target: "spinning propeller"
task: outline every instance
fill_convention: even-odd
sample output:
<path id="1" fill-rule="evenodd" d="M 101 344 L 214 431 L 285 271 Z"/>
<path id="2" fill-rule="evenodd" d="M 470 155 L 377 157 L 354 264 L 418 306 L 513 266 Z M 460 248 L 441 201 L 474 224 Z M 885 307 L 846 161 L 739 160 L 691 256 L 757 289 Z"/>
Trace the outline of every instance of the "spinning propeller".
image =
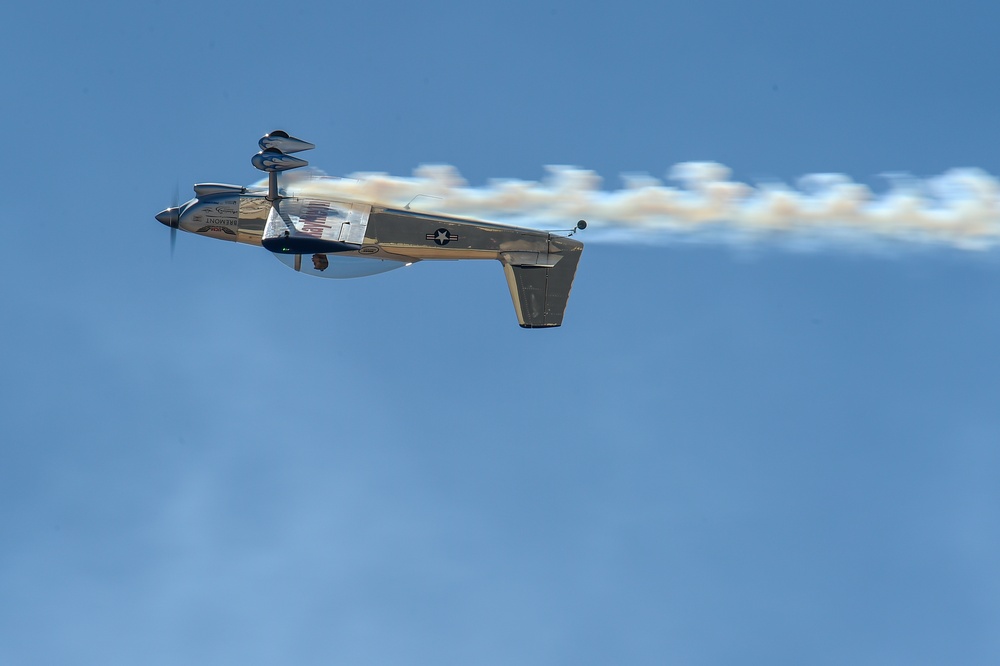
<path id="1" fill-rule="evenodd" d="M 170 249 L 171 259 L 173 258 L 176 242 L 176 238 L 180 215 L 179 196 L 179 187 L 175 185 L 171 206 L 155 216 L 158 221 L 170 228 Z"/>

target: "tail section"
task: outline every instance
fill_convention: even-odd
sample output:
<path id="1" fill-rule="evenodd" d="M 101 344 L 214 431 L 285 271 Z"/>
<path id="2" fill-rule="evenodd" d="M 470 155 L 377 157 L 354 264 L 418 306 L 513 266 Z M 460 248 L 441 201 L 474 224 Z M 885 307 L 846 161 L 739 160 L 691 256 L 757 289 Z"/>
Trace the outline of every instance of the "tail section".
<path id="1" fill-rule="evenodd" d="M 561 325 L 583 246 L 581 242 L 567 237 L 550 235 L 548 241 L 548 252 L 501 252 L 501 258 L 520 326 L 524 328 L 541 328 L 556 327 Z"/>

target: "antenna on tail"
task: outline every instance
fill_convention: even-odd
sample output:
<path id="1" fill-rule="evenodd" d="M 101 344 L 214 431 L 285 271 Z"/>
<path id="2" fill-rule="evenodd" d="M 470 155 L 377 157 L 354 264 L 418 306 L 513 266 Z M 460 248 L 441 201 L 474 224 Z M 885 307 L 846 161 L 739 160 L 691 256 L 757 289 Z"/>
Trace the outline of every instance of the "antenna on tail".
<path id="1" fill-rule="evenodd" d="M 574 235 L 579 231 L 587 228 L 588 224 L 585 220 L 579 220 L 576 224 L 573 229 L 567 230 L 563 229 L 555 230 L 550 230 L 549 233 L 567 233 L 567 237 L 570 237 Z"/>

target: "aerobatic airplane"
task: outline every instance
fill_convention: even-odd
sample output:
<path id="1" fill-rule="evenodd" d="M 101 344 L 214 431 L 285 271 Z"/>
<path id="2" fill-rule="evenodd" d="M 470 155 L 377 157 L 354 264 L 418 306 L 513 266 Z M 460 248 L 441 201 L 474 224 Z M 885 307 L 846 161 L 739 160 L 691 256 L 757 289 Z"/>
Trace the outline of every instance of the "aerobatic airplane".
<path id="1" fill-rule="evenodd" d="M 175 242 L 177 229 L 200 235 L 264 247 L 292 269 L 320 277 L 343 278 L 378 274 L 424 260 L 489 259 L 502 262 L 520 326 L 527 328 L 560 327 L 583 246 L 582 242 L 556 233 L 449 216 L 423 213 L 361 201 L 332 199 L 311 193 L 298 195 L 279 188 L 277 173 L 309 164 L 292 154 L 316 147 L 277 129 L 259 139 L 260 150 L 251 160 L 255 168 L 268 173 L 268 188 L 210 183 L 194 185 L 195 199 L 160 212 L 155 218 L 171 229 L 171 248 Z M 570 234 L 587 226 L 581 219 Z"/>

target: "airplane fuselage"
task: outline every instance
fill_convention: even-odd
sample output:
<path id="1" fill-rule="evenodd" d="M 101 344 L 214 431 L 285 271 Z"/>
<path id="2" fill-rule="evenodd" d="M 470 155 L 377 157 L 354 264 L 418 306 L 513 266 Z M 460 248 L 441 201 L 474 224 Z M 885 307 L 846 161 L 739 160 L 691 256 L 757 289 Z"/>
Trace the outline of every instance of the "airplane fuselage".
<path id="1" fill-rule="evenodd" d="M 520 326 L 527 328 L 548 328 L 560 326 L 584 244 L 569 237 L 534 229 L 504 225 L 466 218 L 413 211 L 370 202 L 345 200 L 330 196 L 314 183 L 295 186 L 286 191 L 280 188 L 277 173 L 306 166 L 309 162 L 287 154 L 313 149 L 314 145 L 276 129 L 258 140 L 261 151 L 250 160 L 256 168 L 268 174 L 267 190 L 215 183 L 195 184 L 195 198 L 180 206 L 171 207 L 155 215 L 158 221 L 171 228 L 171 249 L 178 229 L 197 235 L 263 247 L 296 271 L 326 278 L 359 277 L 384 272 L 425 260 L 489 259 L 501 261 Z M 582 220 L 575 229 L 586 228 Z"/>
<path id="2" fill-rule="evenodd" d="M 240 192 L 238 186 L 231 186 L 234 191 L 205 194 L 184 204 L 179 211 L 178 229 L 198 235 L 259 246 L 280 254 L 303 254 L 322 253 L 400 261 L 406 263 L 424 260 L 484 259 L 501 260 L 504 253 L 534 253 L 544 255 L 556 250 L 551 244 L 583 246 L 574 240 L 540 231 L 473 220 L 351 202 L 304 197 L 286 197 L 275 203 L 282 217 L 308 236 L 313 245 L 305 245 L 292 236 L 267 239 L 263 238 L 272 206 L 263 194 L 250 191 Z"/>

